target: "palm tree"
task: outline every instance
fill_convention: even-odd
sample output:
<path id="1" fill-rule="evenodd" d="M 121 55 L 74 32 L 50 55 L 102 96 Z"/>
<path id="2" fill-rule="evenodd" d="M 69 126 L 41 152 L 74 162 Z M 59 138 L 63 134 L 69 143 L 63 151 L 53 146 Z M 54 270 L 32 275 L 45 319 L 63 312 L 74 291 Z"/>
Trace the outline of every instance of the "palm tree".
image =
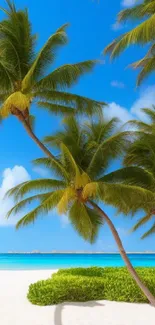
<path id="1" fill-rule="evenodd" d="M 147 108 L 142 110 L 143 113 L 145 113 L 145 117 L 146 122 L 134 120 L 129 123 L 138 129 L 134 133 L 134 140 L 132 144 L 128 149 L 126 155 L 124 159 L 124 164 L 127 166 L 135 166 L 139 167 L 139 182 L 141 178 L 140 186 L 145 187 L 155 193 L 155 108 L 153 105 L 152 109 Z M 135 231 L 144 225 L 144 224 L 152 222 L 148 230 L 143 235 L 141 238 L 143 239 L 155 233 L 155 203 L 153 200 L 152 206 L 143 217 L 140 218 L 132 230 Z M 148 177 L 143 178 L 142 174 L 145 169 L 146 174 L 147 173 Z"/>
<path id="2" fill-rule="evenodd" d="M 108 121 L 103 120 L 103 118 L 80 127 L 80 125 L 75 119 L 70 117 L 65 122 L 65 131 L 57 134 L 56 138 L 46 139 L 46 141 L 53 143 L 59 147 L 59 155 L 56 160 L 45 158 L 41 158 L 34 161 L 35 165 L 42 165 L 49 168 L 54 178 L 31 180 L 18 185 L 9 191 L 7 195 L 15 198 L 16 204 L 8 213 L 8 217 L 21 211 L 27 205 L 37 200 L 38 204 L 28 213 L 22 217 L 17 224 L 17 228 L 24 226 L 36 220 L 40 215 L 44 215 L 54 209 L 57 208 L 59 214 L 68 214 L 69 219 L 73 226 L 85 240 L 92 242 L 96 239 L 99 228 L 105 223 L 107 223 L 113 235 L 121 255 L 131 275 L 153 306 L 155 306 L 155 299 L 148 289 L 141 281 L 138 275 L 134 269 L 124 249 L 123 245 L 116 229 L 111 220 L 96 202 L 101 202 L 112 205 L 125 214 L 131 212 L 135 213 L 139 208 L 147 209 L 149 205 L 148 201 L 154 200 L 154 194 L 150 191 L 137 186 L 131 185 L 126 183 L 122 184 L 118 181 L 121 170 L 107 174 L 106 172 L 111 160 L 119 156 L 128 143 L 128 133 L 116 131 L 117 123 L 115 119 Z M 28 196 L 28 193 L 34 192 L 38 194 Z M 64 144 L 68 142 L 68 147 Z M 125 173 L 123 168 L 122 173 Z M 138 169 L 133 167 L 134 170 Z M 71 152 L 72 148 L 73 154 Z"/>
<path id="3" fill-rule="evenodd" d="M 129 20 L 141 22 L 137 26 L 126 33 L 123 34 L 117 38 L 106 47 L 104 51 L 106 53 L 111 53 L 111 58 L 115 58 L 130 45 L 135 44 L 142 45 L 149 44 L 150 48 L 148 52 L 145 57 L 131 65 L 134 69 L 140 68 L 141 70 L 137 82 L 138 86 L 142 82 L 145 77 L 155 70 L 155 35 L 154 37 L 155 31 L 155 0 L 144 0 L 143 2 L 134 6 L 134 7 L 123 10 L 118 14 L 118 22 L 120 23 Z"/>
<path id="4" fill-rule="evenodd" d="M 67 44 L 66 28 L 68 24 L 63 25 L 52 34 L 37 55 L 35 51 L 36 41 L 36 35 L 32 34 L 30 23 L 27 10 L 23 10 L 17 11 L 14 4 L 10 0 L 6 0 L 9 10 L 2 9 L 7 15 L 7 19 L 0 22 L 0 49 L 1 53 L 0 60 L 0 99 L 1 105 L 0 114 L 2 118 L 7 118 L 10 114 L 15 116 L 23 125 L 29 135 L 43 151 L 48 157 L 54 157 L 41 141 L 37 138 L 32 129 L 32 122 L 34 118 L 30 114 L 30 110 L 32 103 L 36 103 L 39 107 L 43 107 L 52 113 L 57 114 L 85 113 L 90 114 L 94 111 L 100 110 L 104 104 L 91 99 L 66 92 L 66 89 L 70 87 L 76 83 L 82 75 L 91 71 L 97 62 L 95 59 L 73 64 L 65 64 L 55 69 L 48 74 L 46 72 L 55 61 L 57 50 L 61 47 Z"/>

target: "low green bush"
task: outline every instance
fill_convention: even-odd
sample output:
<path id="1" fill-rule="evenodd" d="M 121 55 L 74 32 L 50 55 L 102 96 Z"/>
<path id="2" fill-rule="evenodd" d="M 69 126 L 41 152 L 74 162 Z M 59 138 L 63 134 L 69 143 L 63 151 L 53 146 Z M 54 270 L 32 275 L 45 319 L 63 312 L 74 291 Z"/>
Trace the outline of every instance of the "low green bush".
<path id="1" fill-rule="evenodd" d="M 129 274 L 126 268 L 101 268 L 94 267 L 90 268 L 82 268 L 62 269 L 53 275 L 50 279 L 38 282 L 30 285 L 27 297 L 31 303 L 38 305 L 50 305 L 65 302 L 84 302 L 94 300 L 105 300 L 131 302 L 147 302 L 147 298 L 143 294 Z M 155 268 L 137 268 L 137 272 L 143 281 L 155 296 Z"/>
<path id="2" fill-rule="evenodd" d="M 56 304 L 69 301 L 74 302 L 80 301 L 82 302 L 91 300 L 102 299 L 103 297 L 102 293 L 103 291 L 104 283 L 102 279 L 97 277 L 96 278 L 82 277 L 79 276 L 77 277 L 71 275 L 67 276 L 60 275 L 62 276 L 52 278 L 54 279 L 49 279 L 44 281 L 40 281 L 34 284 L 30 285 L 28 294 L 28 298 L 31 303 L 38 305 L 49 305 Z"/>

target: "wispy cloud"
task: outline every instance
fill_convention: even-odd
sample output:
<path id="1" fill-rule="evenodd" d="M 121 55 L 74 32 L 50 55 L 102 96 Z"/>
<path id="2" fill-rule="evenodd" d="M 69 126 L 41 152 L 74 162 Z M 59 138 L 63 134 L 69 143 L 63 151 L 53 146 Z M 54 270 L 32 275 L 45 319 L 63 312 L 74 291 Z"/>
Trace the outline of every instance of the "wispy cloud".
<path id="1" fill-rule="evenodd" d="M 132 106 L 128 109 L 122 106 L 117 103 L 113 102 L 108 105 L 109 106 L 105 108 L 104 112 L 105 114 L 108 118 L 117 117 L 124 123 L 132 119 L 136 119 L 134 118 L 145 120 L 145 114 L 140 110 L 143 108 L 151 108 L 152 106 L 155 102 L 155 85 L 151 86 L 150 86 L 145 89 L 144 89 L 138 94 L 138 98 L 133 102 Z"/>
<path id="2" fill-rule="evenodd" d="M 123 27 L 123 25 L 118 22 L 115 22 L 115 23 L 111 25 L 111 29 L 115 31 L 121 30 Z"/>
<path id="3" fill-rule="evenodd" d="M 124 83 L 117 80 L 113 80 L 112 82 L 111 80 L 111 86 L 113 87 L 122 89 L 125 88 L 125 84 Z"/>
<path id="4" fill-rule="evenodd" d="M 123 236 L 121 237 L 129 235 L 129 231 L 125 228 L 121 227 L 117 227 L 117 230 L 120 236 Z"/>
<path id="5" fill-rule="evenodd" d="M 38 166 L 37 166 L 33 168 L 33 171 L 42 177 L 44 177 L 44 178 L 48 176 L 49 176 L 49 171 L 48 170 Z"/>
<path id="6" fill-rule="evenodd" d="M 123 7 L 130 7 L 134 5 L 135 5 L 135 4 L 137 0 L 123 0 L 121 4 L 122 4 Z"/>
<path id="7" fill-rule="evenodd" d="M 7 220 L 6 219 L 5 217 L 9 209 L 10 210 L 14 204 L 13 200 L 8 198 L 4 200 L 4 196 L 8 190 L 22 182 L 30 180 L 31 177 L 23 166 L 15 166 L 11 169 L 12 168 L 7 168 L 3 171 L 2 176 L 2 178 L 0 188 L 0 226 L 5 226 L 12 225 L 16 224 L 17 220 L 19 220 L 20 216 L 18 215 Z"/>

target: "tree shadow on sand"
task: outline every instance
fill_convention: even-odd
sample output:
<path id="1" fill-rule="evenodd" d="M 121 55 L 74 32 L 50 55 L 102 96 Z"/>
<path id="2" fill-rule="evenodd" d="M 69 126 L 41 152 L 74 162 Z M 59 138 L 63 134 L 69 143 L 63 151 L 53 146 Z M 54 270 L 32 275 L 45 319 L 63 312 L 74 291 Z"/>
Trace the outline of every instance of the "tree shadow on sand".
<path id="1" fill-rule="evenodd" d="M 78 303 L 70 302 L 57 305 L 55 309 L 54 316 L 54 325 L 63 325 L 62 315 L 63 311 L 63 310 L 66 306 L 70 306 L 85 307 L 93 308 L 94 307 L 103 307 L 104 305 L 105 304 L 100 304 L 100 303 L 96 301 L 92 301 L 90 302 L 82 303 Z"/>

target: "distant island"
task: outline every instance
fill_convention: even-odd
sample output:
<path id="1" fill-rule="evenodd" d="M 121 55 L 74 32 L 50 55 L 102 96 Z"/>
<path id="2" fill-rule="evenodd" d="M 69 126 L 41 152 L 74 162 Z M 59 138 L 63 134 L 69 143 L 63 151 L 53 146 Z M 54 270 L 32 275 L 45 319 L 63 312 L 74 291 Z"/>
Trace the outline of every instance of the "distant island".
<path id="1" fill-rule="evenodd" d="M 38 250 L 33 250 L 35 251 L 29 251 L 25 252 L 19 251 L 9 251 L 6 253 L 0 253 L 3 254 L 88 254 L 92 255 L 103 254 L 103 255 L 110 254 L 119 254 L 119 252 L 107 252 L 99 251 L 95 252 L 87 251 L 59 251 L 55 250 L 47 252 L 42 252 Z M 126 253 L 129 254 L 155 254 L 155 251 L 151 251 L 137 252 L 130 252 L 130 251 Z"/>

